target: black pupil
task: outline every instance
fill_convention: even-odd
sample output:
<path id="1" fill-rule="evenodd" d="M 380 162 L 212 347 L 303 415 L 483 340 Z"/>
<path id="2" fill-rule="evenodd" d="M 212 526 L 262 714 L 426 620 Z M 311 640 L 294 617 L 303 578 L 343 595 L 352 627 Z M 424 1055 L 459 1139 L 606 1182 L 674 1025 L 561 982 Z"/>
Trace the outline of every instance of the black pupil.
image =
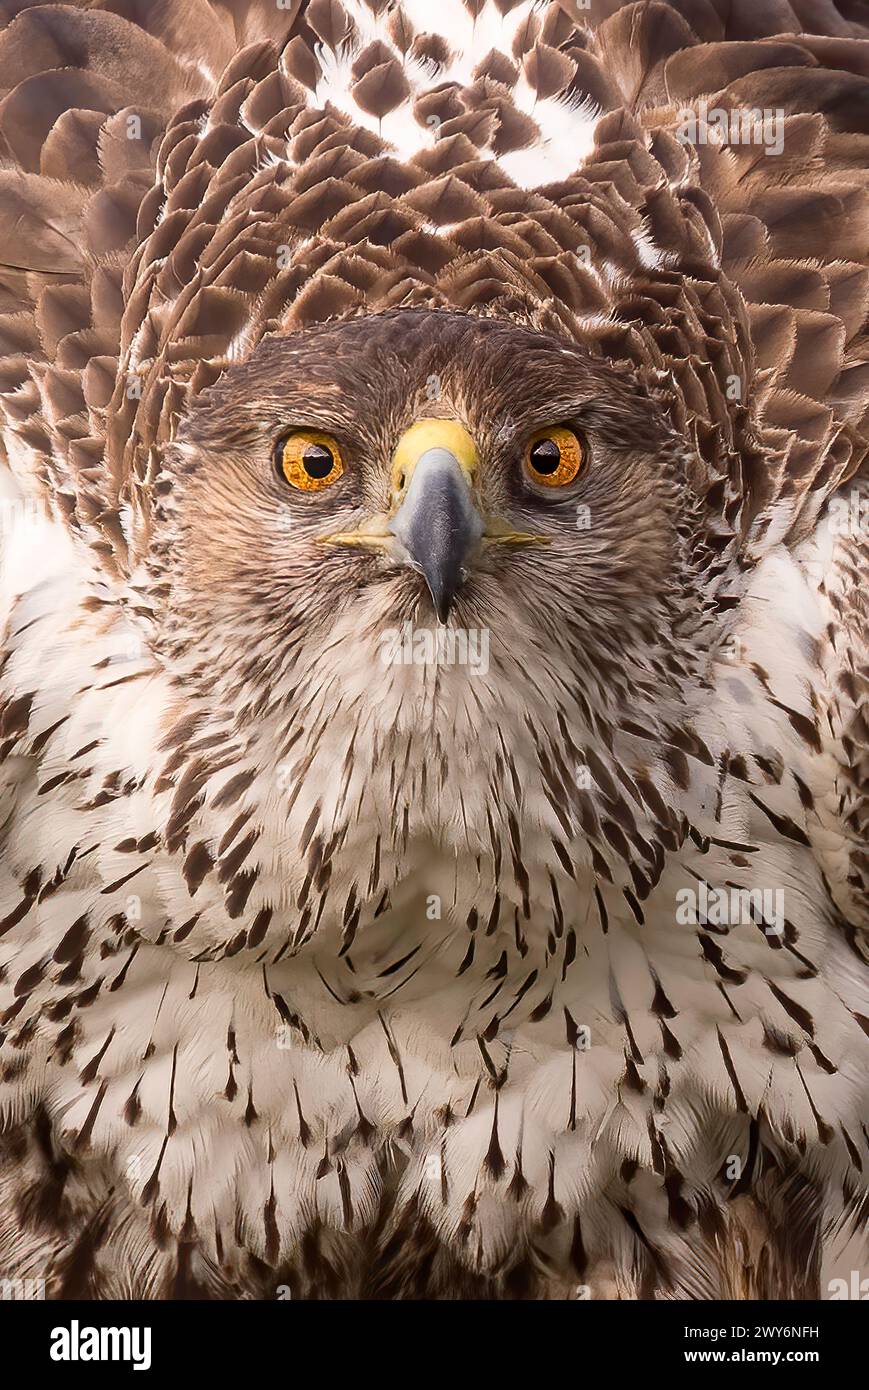
<path id="1" fill-rule="evenodd" d="M 305 447 L 302 457 L 302 463 L 307 474 L 313 479 L 322 479 L 328 476 L 334 467 L 334 459 L 331 450 L 322 444 L 312 443 Z"/>
<path id="2" fill-rule="evenodd" d="M 554 439 L 545 439 L 536 443 L 531 449 L 530 458 L 532 465 L 537 472 L 545 475 L 554 473 L 557 469 L 561 460 L 561 451 Z"/>

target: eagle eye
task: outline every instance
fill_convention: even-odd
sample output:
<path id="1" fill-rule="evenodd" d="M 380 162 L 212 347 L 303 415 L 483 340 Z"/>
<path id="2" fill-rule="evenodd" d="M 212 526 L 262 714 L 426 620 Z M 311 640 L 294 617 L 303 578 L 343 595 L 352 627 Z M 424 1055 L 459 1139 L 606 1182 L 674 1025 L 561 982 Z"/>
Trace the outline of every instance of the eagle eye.
<path id="1" fill-rule="evenodd" d="M 527 442 L 525 450 L 525 466 L 527 474 L 532 481 L 546 487 L 563 487 L 574 481 L 579 474 L 585 461 L 585 450 L 577 435 L 566 426 L 554 426 L 537 431 Z"/>
<path id="2" fill-rule="evenodd" d="M 316 491 L 330 486 L 340 478 L 344 470 L 342 457 L 338 443 L 331 435 L 311 430 L 297 430 L 280 438 L 275 449 L 275 461 L 278 474 L 286 482 L 301 491 Z"/>

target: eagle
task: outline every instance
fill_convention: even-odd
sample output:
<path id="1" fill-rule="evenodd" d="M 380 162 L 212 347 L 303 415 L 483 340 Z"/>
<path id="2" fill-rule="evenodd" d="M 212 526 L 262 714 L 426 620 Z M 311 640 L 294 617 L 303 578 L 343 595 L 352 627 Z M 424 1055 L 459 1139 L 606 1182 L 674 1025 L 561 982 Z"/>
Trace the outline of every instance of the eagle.
<path id="1" fill-rule="evenodd" d="M 0 0 L 0 1275 L 44 1281 L 47 1297 L 107 1299 L 816 1299 L 834 1256 L 865 1231 L 869 1165 L 869 669 L 866 584 L 869 549 L 869 10 L 858 0 L 352 0 Z"/>

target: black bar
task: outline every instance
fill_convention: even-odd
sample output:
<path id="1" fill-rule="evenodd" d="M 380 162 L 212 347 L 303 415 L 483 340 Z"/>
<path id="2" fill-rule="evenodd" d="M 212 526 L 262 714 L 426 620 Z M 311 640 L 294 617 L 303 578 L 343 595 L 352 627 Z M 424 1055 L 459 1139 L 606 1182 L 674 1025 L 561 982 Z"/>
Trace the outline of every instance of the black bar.
<path id="1" fill-rule="evenodd" d="M 594 1302 L 309 1302 L 276 1300 L 272 1302 L 0 1302 L 7 1347 L 11 1333 L 28 1372 L 56 1383 L 133 1376 L 135 1384 L 148 1376 L 207 1375 L 219 1386 L 238 1376 L 324 1377 L 326 1385 L 345 1376 L 428 1379 L 485 1373 L 489 1384 L 500 1363 L 515 1385 L 525 1366 L 573 1384 L 603 1366 L 619 1378 L 632 1374 L 655 1378 L 677 1370 L 702 1384 L 710 1373 L 762 1366 L 773 1384 L 780 1373 L 812 1371 L 825 1379 L 860 1364 L 867 1326 L 861 1302 Z M 127 1361 L 83 1359 L 92 1347 L 106 1353 L 128 1353 Z M 79 1353 L 79 1360 L 52 1359 L 52 1347 L 58 1352 Z M 148 1365 L 134 1372 L 132 1360 L 146 1361 Z M 102 1328 L 118 1330 L 101 1341 Z"/>

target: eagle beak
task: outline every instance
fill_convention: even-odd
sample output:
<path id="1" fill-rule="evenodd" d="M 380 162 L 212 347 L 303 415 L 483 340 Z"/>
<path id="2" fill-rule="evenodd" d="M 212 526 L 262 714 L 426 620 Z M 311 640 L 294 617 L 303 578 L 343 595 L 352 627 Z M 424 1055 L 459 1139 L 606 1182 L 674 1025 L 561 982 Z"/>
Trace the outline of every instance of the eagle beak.
<path id="1" fill-rule="evenodd" d="M 440 622 L 445 623 L 473 553 L 479 548 L 509 548 L 548 545 L 551 538 L 547 535 L 515 531 L 506 519 L 482 517 L 476 502 L 478 457 L 474 441 L 464 426 L 455 420 L 428 418 L 416 421 L 400 439 L 392 460 L 389 509 L 366 518 L 356 530 L 333 532 L 317 537 L 318 543 L 380 553 L 421 573 L 426 581 Z"/>
<path id="2" fill-rule="evenodd" d="M 418 420 L 401 438 L 393 459 L 390 532 L 399 543 L 402 558 L 424 576 L 440 623 L 446 622 L 457 591 L 466 576 L 466 562 L 484 535 L 484 522 L 472 496 L 478 461 L 474 443 L 467 431 L 457 421 L 434 419 Z"/>

